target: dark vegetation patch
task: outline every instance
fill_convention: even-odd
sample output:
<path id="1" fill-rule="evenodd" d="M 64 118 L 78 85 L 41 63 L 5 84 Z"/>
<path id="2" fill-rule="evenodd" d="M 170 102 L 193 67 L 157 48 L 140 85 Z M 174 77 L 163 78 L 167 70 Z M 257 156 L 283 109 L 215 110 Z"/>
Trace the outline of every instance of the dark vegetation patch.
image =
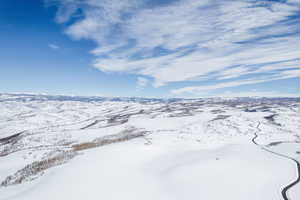
<path id="1" fill-rule="evenodd" d="M 80 128 L 82 130 L 89 128 L 97 124 L 103 120 L 96 120 L 92 123 L 87 125 L 87 126 Z"/>
<path id="2" fill-rule="evenodd" d="M 268 146 L 275 146 L 279 145 L 283 143 L 282 141 L 277 141 L 279 142 L 273 142 L 267 145 Z"/>
<path id="3" fill-rule="evenodd" d="M 277 114 L 273 114 L 269 116 L 265 116 L 264 118 L 272 122 L 274 122 L 274 120 L 275 122 L 274 117 L 278 115 Z"/>
<path id="4" fill-rule="evenodd" d="M 257 112 L 257 110 L 255 109 L 246 108 L 244 111 L 245 112 Z"/>
<path id="5" fill-rule="evenodd" d="M 0 141 L 1 144 L 5 144 L 13 142 L 17 140 L 18 140 L 19 136 L 25 132 L 26 131 L 21 131 L 23 132 L 20 132 L 16 134 L 9 136 L 10 137 L 1 138 Z"/>
<path id="6" fill-rule="evenodd" d="M 190 111 L 189 109 L 179 109 L 179 112 L 173 113 L 170 114 L 169 117 L 180 117 L 193 116 L 193 115 Z"/>
<path id="7" fill-rule="evenodd" d="M 271 115 L 263 117 L 271 123 L 278 126 L 281 126 L 281 124 L 276 122 L 274 118 L 275 117 L 279 115 L 277 114 L 273 114 Z"/>
<path id="8" fill-rule="evenodd" d="M 283 141 L 273 142 L 267 145 L 268 147 L 275 146 L 285 143 L 300 143 L 300 142 L 296 140 L 297 141 Z"/>
<path id="9" fill-rule="evenodd" d="M 220 109 L 215 109 L 210 111 L 211 113 L 216 114 L 224 113 L 226 112 Z"/>
<path id="10" fill-rule="evenodd" d="M 232 116 L 230 115 L 218 115 L 218 116 L 211 120 L 211 121 L 222 120 L 226 119 Z"/>

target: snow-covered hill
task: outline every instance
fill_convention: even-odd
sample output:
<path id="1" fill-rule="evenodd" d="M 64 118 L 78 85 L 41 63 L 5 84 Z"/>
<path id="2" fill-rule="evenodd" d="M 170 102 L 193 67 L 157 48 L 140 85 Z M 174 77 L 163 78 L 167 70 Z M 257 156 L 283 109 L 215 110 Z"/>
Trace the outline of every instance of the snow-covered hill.
<path id="1" fill-rule="evenodd" d="M 233 200 L 300 199 L 299 173 L 300 149 L 300 98 L 242 98 L 224 99 L 220 98 L 200 99 L 179 99 L 163 100 L 159 99 L 80 97 L 18 94 L 1 94 L 0 102 L 0 200 L 13 200 L 94 199 L 115 200 L 120 199 L 141 200 L 155 199 L 162 200 L 183 200 L 203 199 L 212 200 L 229 199 Z"/>

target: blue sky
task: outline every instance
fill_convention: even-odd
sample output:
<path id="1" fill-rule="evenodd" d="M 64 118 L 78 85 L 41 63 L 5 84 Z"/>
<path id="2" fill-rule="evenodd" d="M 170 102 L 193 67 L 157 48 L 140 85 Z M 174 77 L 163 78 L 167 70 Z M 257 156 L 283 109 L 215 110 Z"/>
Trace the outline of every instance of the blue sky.
<path id="1" fill-rule="evenodd" d="M 258 1 L 252 0 L 121 0 L 2 0 L 0 4 L 0 25 L 1 29 L 0 46 L 0 92 L 20 92 L 83 95 L 163 97 L 196 97 L 219 96 L 300 96 L 300 0 L 262 0 Z"/>

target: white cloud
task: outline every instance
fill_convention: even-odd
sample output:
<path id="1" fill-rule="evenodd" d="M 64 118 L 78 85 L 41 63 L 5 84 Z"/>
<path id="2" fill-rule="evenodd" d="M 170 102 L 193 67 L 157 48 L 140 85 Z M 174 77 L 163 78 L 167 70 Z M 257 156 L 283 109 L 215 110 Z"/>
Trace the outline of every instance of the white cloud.
<path id="1" fill-rule="evenodd" d="M 276 91 L 255 91 L 241 92 L 237 93 L 237 92 L 226 91 L 226 92 L 219 94 L 218 97 L 253 97 L 270 97 L 268 98 L 275 97 L 300 97 L 300 93 L 287 93 Z"/>
<path id="2" fill-rule="evenodd" d="M 137 0 L 60 0 L 61 4 L 56 20 L 61 23 L 68 21 L 77 10 L 81 9 L 81 18 L 67 28 L 65 32 L 70 36 L 76 39 L 89 39 L 95 41 L 98 47 L 91 52 L 96 56 L 94 65 L 97 69 L 107 72 L 123 72 L 150 77 L 154 79 L 154 86 L 158 87 L 171 82 L 177 82 L 201 79 L 213 79 L 222 81 L 226 79 L 241 78 L 242 80 L 234 82 L 225 82 L 212 86 L 198 86 L 179 89 L 172 92 L 201 90 L 209 88 L 213 89 L 258 83 L 278 79 L 282 70 L 294 67 L 299 67 L 298 62 L 293 60 L 300 58 L 300 51 L 299 47 L 300 39 L 300 34 L 288 35 L 284 34 L 299 32 L 299 27 L 294 23 L 287 22 L 288 17 L 300 11 L 300 3 L 296 0 L 291 0 L 286 3 L 269 1 L 231 0 L 203 0 L 199 1 L 191 0 L 179 0 L 164 6 L 147 7 L 147 1 Z M 264 80 L 256 79 L 242 78 L 243 75 L 252 75 L 262 72 L 266 73 Z M 158 54 L 158 49 L 162 49 L 162 54 Z"/>
<path id="3" fill-rule="evenodd" d="M 146 78 L 142 77 L 138 77 L 137 80 L 137 88 L 138 90 L 143 89 L 149 84 L 149 80 Z"/>
<path id="4" fill-rule="evenodd" d="M 197 94 L 200 92 L 204 91 L 213 90 L 217 89 L 234 87 L 244 85 L 255 84 L 265 82 L 269 80 L 261 79 L 250 79 L 248 80 L 237 81 L 227 82 L 217 84 L 202 86 L 184 87 L 179 89 L 175 89 L 171 91 L 172 94 L 179 95 L 185 93 Z"/>
<path id="5" fill-rule="evenodd" d="M 263 76 L 250 79 L 239 80 L 228 82 L 224 82 L 216 84 L 201 86 L 184 87 L 182 88 L 172 90 L 171 93 L 175 95 L 180 95 L 185 93 L 194 94 L 196 94 L 195 95 L 204 91 L 214 90 L 218 89 L 235 87 L 244 85 L 248 85 L 261 83 L 268 82 L 276 80 L 280 80 L 300 77 L 300 69 L 295 69 L 297 70 L 290 70 L 282 71 L 272 75 L 268 76 Z"/>
<path id="6" fill-rule="evenodd" d="M 49 44 L 48 47 L 54 50 L 56 50 L 60 48 L 58 45 L 54 44 Z"/>
<path id="7" fill-rule="evenodd" d="M 250 73 L 250 69 L 246 66 L 237 66 L 239 67 L 230 68 L 222 71 L 217 75 L 220 76 L 216 79 L 221 80 L 235 78 L 241 76 L 243 73 L 244 75 Z"/>

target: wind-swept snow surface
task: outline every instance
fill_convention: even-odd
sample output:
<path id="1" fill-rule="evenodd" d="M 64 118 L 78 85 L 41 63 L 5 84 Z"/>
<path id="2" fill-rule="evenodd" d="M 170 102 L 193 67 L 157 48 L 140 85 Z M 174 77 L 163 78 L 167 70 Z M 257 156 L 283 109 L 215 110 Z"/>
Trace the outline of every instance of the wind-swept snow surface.
<path id="1" fill-rule="evenodd" d="M 130 200 L 151 199 L 165 200 L 206 199 L 212 200 L 229 199 L 233 200 L 300 199 L 300 186 L 297 182 L 299 175 L 296 162 L 300 161 L 300 99 L 214 99 L 174 100 L 166 101 L 154 99 L 114 99 L 24 95 L 0 95 L 0 185 L 0 200 L 6 200 L 101 199 L 109 200 L 126 199 Z M 283 190 L 291 185 L 284 198 Z"/>

